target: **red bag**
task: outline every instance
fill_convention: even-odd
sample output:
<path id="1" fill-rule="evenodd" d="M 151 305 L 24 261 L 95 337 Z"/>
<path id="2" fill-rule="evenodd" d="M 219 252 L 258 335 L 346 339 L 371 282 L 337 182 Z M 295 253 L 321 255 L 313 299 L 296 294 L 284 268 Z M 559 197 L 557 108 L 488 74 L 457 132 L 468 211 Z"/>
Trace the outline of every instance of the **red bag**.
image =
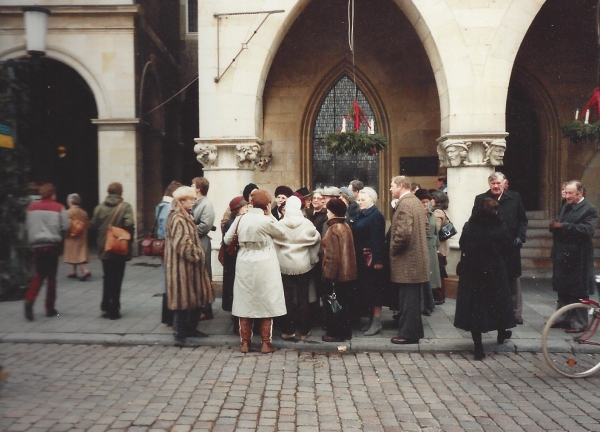
<path id="1" fill-rule="evenodd" d="M 141 246 L 141 251 L 142 255 L 149 256 L 163 256 L 165 247 L 165 239 L 159 239 L 151 237 L 148 237 L 142 241 Z"/>
<path id="2" fill-rule="evenodd" d="M 373 268 L 374 265 L 373 262 L 372 250 L 369 248 L 364 248 L 363 251 L 363 257 L 364 263 L 366 268 Z"/>

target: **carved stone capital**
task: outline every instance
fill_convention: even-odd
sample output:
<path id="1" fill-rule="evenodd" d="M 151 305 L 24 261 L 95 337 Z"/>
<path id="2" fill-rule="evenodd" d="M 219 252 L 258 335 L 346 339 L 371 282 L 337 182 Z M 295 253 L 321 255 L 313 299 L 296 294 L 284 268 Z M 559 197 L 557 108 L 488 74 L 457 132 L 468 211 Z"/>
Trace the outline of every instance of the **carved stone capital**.
<path id="1" fill-rule="evenodd" d="M 269 154 L 264 156 L 261 156 L 259 161 L 256 164 L 257 169 L 262 172 L 266 171 L 269 166 L 270 166 L 272 159 L 272 153 Z"/>
<path id="2" fill-rule="evenodd" d="M 216 145 L 212 144 L 196 144 L 194 147 L 194 151 L 197 155 L 196 158 L 198 162 L 202 164 L 204 168 L 213 168 L 217 162 L 218 154 L 218 150 Z"/>
<path id="3" fill-rule="evenodd" d="M 238 167 L 244 169 L 255 169 L 256 165 L 259 161 L 262 154 L 262 145 L 258 143 L 250 143 L 246 144 L 240 144 L 236 145 L 236 159 Z"/>
<path id="4" fill-rule="evenodd" d="M 508 134 L 504 132 L 499 133 L 463 134 L 446 134 L 438 139 L 437 151 L 441 167 L 478 166 L 498 166 L 503 165 L 503 159 L 506 148 L 506 142 L 505 138 Z"/>

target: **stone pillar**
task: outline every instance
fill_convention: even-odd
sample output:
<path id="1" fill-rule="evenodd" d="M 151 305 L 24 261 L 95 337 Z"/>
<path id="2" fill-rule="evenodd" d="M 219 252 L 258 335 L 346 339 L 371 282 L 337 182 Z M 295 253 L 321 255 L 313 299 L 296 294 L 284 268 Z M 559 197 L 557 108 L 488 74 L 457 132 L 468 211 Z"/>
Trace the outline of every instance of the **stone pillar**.
<path id="1" fill-rule="evenodd" d="M 440 161 L 440 167 L 447 167 L 448 195 L 450 202 L 447 214 L 459 233 L 449 240 L 451 250 L 448 259 L 448 273 L 453 275 L 460 256 L 458 243 L 464 225 L 468 220 L 471 214 L 475 196 L 489 189 L 488 182 L 489 175 L 495 171 L 495 166 L 502 166 L 506 144 L 505 137 L 509 134 L 501 133 L 463 134 L 446 134 L 438 139 L 438 154 Z"/>
<path id="2" fill-rule="evenodd" d="M 222 235 L 220 228 L 220 221 L 229 204 L 230 200 L 241 195 L 244 187 L 249 183 L 254 182 L 254 173 L 256 169 L 263 170 L 267 168 L 271 159 L 271 155 L 263 155 L 263 143 L 259 138 L 254 137 L 250 138 L 210 139 L 197 138 L 194 150 L 197 155 L 197 160 L 203 165 L 204 175 L 210 182 L 208 197 L 214 207 L 216 216 L 215 220 L 216 232 L 211 233 L 212 245 L 212 257 L 213 281 L 222 281 L 222 268 L 218 260 L 218 251 L 220 247 Z"/>

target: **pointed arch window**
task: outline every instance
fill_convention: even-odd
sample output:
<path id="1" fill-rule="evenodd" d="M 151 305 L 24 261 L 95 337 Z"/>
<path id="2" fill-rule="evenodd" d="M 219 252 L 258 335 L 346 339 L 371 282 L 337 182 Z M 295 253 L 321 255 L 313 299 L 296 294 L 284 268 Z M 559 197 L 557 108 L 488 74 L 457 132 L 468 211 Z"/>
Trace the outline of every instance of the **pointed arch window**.
<path id="1" fill-rule="evenodd" d="M 355 95 L 355 86 L 348 76 L 343 76 L 333 87 L 325 98 L 320 108 L 315 122 L 312 143 L 312 156 L 313 160 L 312 183 L 315 189 L 326 185 L 343 186 L 355 179 L 361 180 L 364 184 L 373 187 L 377 192 L 379 184 L 378 174 L 379 170 L 379 157 L 375 155 L 332 155 L 327 152 L 324 137 L 329 133 L 338 131 L 342 124 L 342 120 L 347 116 Z M 374 119 L 374 114 L 371 106 L 362 92 L 358 88 L 356 98 L 368 119 Z M 349 131 L 354 129 L 353 119 L 349 118 L 346 129 Z M 365 124 L 361 123 L 360 131 L 366 133 L 368 128 Z M 376 121 L 375 128 L 375 133 L 377 133 L 378 126 Z"/>

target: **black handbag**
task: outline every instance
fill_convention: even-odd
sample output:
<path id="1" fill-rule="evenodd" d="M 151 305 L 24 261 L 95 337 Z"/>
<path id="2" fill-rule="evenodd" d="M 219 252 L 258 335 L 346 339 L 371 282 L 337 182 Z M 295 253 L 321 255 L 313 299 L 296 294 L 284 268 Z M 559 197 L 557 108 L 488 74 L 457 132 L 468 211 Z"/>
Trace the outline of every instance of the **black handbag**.
<path id="1" fill-rule="evenodd" d="M 457 234 L 457 230 L 456 229 L 445 212 L 444 210 L 444 213 L 447 219 L 448 219 L 448 223 L 440 228 L 438 235 L 440 241 L 445 241 Z"/>
<path id="2" fill-rule="evenodd" d="M 331 310 L 333 314 L 337 314 L 341 312 L 343 308 L 341 304 L 338 302 L 337 297 L 335 291 L 335 284 L 333 284 L 333 291 L 331 295 L 327 296 L 327 302 L 329 303 Z"/>

